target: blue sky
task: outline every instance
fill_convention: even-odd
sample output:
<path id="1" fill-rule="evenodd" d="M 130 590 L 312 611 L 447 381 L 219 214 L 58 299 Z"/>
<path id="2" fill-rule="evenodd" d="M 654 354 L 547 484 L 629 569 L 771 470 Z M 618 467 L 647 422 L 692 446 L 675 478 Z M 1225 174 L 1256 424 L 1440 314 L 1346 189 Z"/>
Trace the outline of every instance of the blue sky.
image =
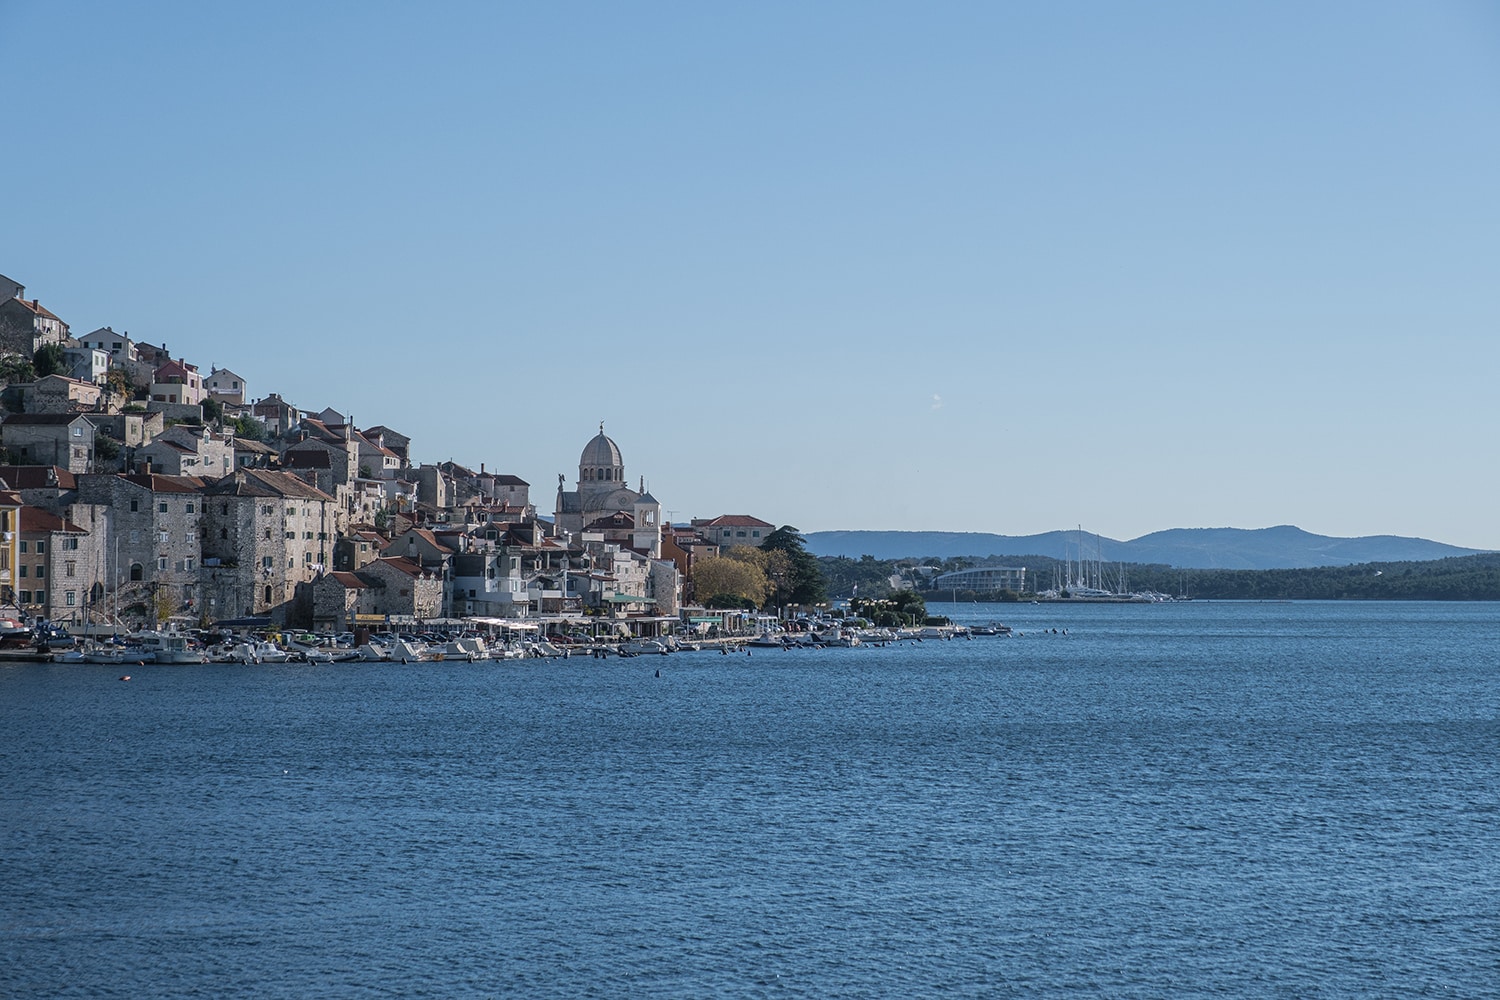
<path id="1" fill-rule="evenodd" d="M 1484 3 L 1000 3 L 118 4 L 0 0 L 8 53 L 0 74 L 10 126 L 0 267 L 82 333 L 107 324 L 314 410 L 327 406 L 410 433 L 419 460 L 480 463 L 525 477 L 543 510 L 600 420 L 674 518 L 745 512 L 799 527 L 1033 532 L 1075 526 L 1122 539 L 1169 527 L 1294 525 L 1331 535 L 1401 534 L 1498 549 L 1495 379 L 1500 345 L 1500 6 Z"/>

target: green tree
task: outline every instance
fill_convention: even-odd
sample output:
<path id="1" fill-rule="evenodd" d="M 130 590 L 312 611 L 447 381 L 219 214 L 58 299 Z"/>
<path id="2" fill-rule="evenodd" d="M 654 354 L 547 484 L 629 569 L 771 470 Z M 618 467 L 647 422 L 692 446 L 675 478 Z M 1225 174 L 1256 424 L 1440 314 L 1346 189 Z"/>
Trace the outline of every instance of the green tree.
<path id="1" fill-rule="evenodd" d="M 234 418 L 234 427 L 236 436 L 247 440 L 258 441 L 264 441 L 266 436 L 266 427 L 262 422 L 248 416 L 241 415 Z"/>
<path id="2" fill-rule="evenodd" d="M 779 584 L 773 598 L 778 605 L 794 604 L 813 605 L 826 601 L 827 585 L 819 560 L 805 550 L 805 541 L 796 527 L 785 525 L 770 533 L 760 546 L 763 551 L 784 553 L 790 565 L 784 582 Z"/>
<path id="3" fill-rule="evenodd" d="M 61 344 L 48 343 L 37 349 L 33 356 L 32 362 L 33 368 L 38 378 L 54 374 L 65 374 L 67 370 L 67 362 Z"/>
<path id="4" fill-rule="evenodd" d="M 36 373 L 32 361 L 17 354 L 10 354 L 0 359 L 0 381 L 8 385 L 18 383 L 34 381 L 36 377 Z"/>
<path id="5" fill-rule="evenodd" d="M 202 401 L 201 406 L 204 419 L 209 422 L 218 422 L 222 420 L 223 414 L 222 404 L 218 400 L 208 397 Z"/>
<path id="6" fill-rule="evenodd" d="M 94 443 L 95 456 L 106 461 L 112 461 L 118 458 L 120 454 L 120 444 L 112 438 L 101 433 L 96 435 Z"/>

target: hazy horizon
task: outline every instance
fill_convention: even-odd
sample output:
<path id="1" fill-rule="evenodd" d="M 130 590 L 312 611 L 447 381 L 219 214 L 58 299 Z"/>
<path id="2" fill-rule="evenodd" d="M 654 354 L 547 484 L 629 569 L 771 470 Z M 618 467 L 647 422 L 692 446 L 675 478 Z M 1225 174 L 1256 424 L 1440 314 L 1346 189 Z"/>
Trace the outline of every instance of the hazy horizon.
<path id="1" fill-rule="evenodd" d="M 630 485 L 642 478 L 674 520 L 743 512 L 803 530 L 935 530 L 1030 535 L 1078 524 L 1120 540 L 1178 527 L 1291 525 L 1334 538 L 1393 534 L 1488 550 L 1500 548 L 1494 504 L 1500 473 L 1488 458 L 1500 301 L 1494 290 L 1500 210 L 1500 13 L 1485 3 L 1043 5 L 867 3 L 615 6 L 66 4 L 7 4 L 7 36 L 36 56 L 0 67 L 14 120 L 4 272 L 81 334 L 108 325 L 315 411 L 327 406 L 411 435 L 416 459 L 481 464 L 527 479 L 542 512 L 601 421 L 621 448 Z"/>

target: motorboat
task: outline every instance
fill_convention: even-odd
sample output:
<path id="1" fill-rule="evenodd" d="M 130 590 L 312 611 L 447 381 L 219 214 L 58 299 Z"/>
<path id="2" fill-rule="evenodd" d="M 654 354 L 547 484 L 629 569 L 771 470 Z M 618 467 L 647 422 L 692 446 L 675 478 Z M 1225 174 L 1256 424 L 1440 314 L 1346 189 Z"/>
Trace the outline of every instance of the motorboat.
<path id="1" fill-rule="evenodd" d="M 667 645 L 659 640 L 645 638 L 628 640 L 620 643 L 618 647 L 621 655 L 666 655 L 669 651 Z"/>
<path id="2" fill-rule="evenodd" d="M 126 654 L 123 662 L 137 662 L 142 655 L 159 664 L 201 664 L 207 661 L 202 651 L 191 648 L 187 636 L 173 632 L 142 631 L 126 636 Z"/>
<path id="3" fill-rule="evenodd" d="M 781 636 L 776 636 L 769 632 L 762 632 L 753 639 L 747 641 L 744 645 L 756 648 L 784 648 L 785 642 Z"/>
<path id="4" fill-rule="evenodd" d="M 437 650 L 437 658 L 441 660 L 461 660 L 469 662 L 490 658 L 490 653 L 483 639 L 478 637 L 468 637 L 451 640 L 447 642 Z"/>

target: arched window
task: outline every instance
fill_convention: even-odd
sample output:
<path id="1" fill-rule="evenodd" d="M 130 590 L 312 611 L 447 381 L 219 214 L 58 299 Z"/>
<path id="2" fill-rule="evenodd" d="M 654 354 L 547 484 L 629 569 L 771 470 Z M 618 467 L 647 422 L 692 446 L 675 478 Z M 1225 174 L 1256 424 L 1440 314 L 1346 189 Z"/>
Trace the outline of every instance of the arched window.
<path id="1" fill-rule="evenodd" d="M 272 588 L 268 584 L 264 589 L 264 601 L 268 606 L 272 600 Z"/>
<path id="2" fill-rule="evenodd" d="M 144 576 L 142 563 L 132 563 L 129 573 L 131 581 L 142 581 Z"/>

